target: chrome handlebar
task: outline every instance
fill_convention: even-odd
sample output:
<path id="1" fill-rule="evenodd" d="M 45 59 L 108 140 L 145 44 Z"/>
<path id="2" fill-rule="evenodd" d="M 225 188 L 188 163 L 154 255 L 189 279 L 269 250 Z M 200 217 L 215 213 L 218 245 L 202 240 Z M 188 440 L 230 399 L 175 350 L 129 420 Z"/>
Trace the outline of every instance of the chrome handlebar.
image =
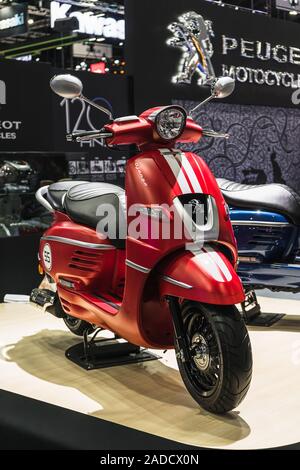
<path id="1" fill-rule="evenodd" d="M 98 139 L 102 140 L 113 137 L 113 135 L 111 132 L 107 132 L 105 129 L 89 131 L 77 131 L 66 135 L 67 142 L 77 142 L 88 141 L 94 139 Z M 230 135 L 227 133 L 219 133 L 212 130 L 206 129 L 202 129 L 202 135 L 206 137 L 221 138 L 228 139 Z"/>
<path id="2" fill-rule="evenodd" d="M 105 131 L 107 130 L 97 130 L 93 131 L 77 131 L 73 133 L 65 135 L 68 142 L 75 142 L 88 141 L 94 139 L 103 139 L 110 138 L 114 135 L 110 132 Z"/>

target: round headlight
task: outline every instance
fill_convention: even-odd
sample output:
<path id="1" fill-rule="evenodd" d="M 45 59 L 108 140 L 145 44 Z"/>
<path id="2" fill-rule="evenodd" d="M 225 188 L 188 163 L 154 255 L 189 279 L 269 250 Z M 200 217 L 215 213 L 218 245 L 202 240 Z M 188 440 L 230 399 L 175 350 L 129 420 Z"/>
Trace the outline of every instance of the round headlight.
<path id="1" fill-rule="evenodd" d="M 186 113 L 184 109 L 178 106 L 169 106 L 160 111 L 157 115 L 155 121 L 156 129 L 157 133 L 161 139 L 166 140 L 172 140 L 178 138 L 182 133 L 185 127 L 186 121 Z"/>

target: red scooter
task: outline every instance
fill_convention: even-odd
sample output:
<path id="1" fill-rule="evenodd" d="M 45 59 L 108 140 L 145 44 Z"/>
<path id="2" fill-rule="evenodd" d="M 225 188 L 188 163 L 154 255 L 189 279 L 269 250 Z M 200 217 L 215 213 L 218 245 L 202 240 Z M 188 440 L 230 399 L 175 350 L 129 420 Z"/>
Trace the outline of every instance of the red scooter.
<path id="1" fill-rule="evenodd" d="M 110 121 L 100 131 L 77 132 L 66 137 L 70 140 L 78 141 L 96 139 L 109 147 L 132 144 L 137 145 L 138 153 L 127 161 L 125 190 L 113 184 L 72 181 L 58 182 L 37 191 L 37 199 L 54 215 L 53 223 L 41 239 L 39 253 L 40 267 L 55 290 L 55 315 L 62 318 L 73 333 L 81 335 L 97 326 L 110 331 L 134 344 L 148 348 L 167 349 L 175 348 L 180 373 L 188 391 L 201 406 L 214 413 L 224 413 L 236 407 L 246 395 L 251 380 L 252 366 L 251 346 L 245 325 L 235 305 L 244 301 L 244 290 L 236 273 L 237 249 L 227 207 L 214 177 L 203 160 L 195 154 L 174 149 L 176 142 L 196 142 L 203 136 L 227 137 L 202 128 L 179 106 L 163 106 L 147 110 L 139 116 L 127 116 L 113 120 L 110 112 L 84 97 L 80 80 L 72 75 L 58 75 L 51 80 L 52 91 L 65 98 L 81 98 L 109 115 Z M 212 87 L 211 97 L 227 97 L 234 89 L 234 82 L 228 77 L 220 77 Z"/>

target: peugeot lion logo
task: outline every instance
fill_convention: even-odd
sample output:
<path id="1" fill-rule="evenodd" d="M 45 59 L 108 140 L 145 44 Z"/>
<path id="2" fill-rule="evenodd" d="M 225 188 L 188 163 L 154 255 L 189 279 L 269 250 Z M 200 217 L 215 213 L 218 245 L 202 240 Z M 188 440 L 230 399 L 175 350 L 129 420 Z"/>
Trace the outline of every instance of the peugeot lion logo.
<path id="1" fill-rule="evenodd" d="M 0 104 L 6 104 L 6 85 L 4 81 L 0 80 Z"/>
<path id="2" fill-rule="evenodd" d="M 195 12 L 187 12 L 178 17 L 178 22 L 171 23 L 168 28 L 174 35 L 167 40 L 167 44 L 181 49 L 183 53 L 179 63 L 178 72 L 171 80 L 175 83 L 181 83 L 190 84 L 195 73 L 198 75 L 198 85 L 202 85 L 211 84 L 216 79 L 211 60 L 213 53 L 213 47 L 209 37 L 215 36 L 212 27 L 212 22 L 208 20 L 204 20 L 202 16 Z"/>

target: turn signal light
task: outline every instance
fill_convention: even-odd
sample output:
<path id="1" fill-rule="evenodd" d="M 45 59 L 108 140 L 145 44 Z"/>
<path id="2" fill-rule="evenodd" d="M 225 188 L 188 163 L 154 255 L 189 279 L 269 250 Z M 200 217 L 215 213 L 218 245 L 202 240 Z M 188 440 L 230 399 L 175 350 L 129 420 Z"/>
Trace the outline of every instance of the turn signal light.
<path id="1" fill-rule="evenodd" d="M 43 275 L 44 273 L 44 271 L 40 263 L 38 265 L 38 271 L 40 275 Z"/>

